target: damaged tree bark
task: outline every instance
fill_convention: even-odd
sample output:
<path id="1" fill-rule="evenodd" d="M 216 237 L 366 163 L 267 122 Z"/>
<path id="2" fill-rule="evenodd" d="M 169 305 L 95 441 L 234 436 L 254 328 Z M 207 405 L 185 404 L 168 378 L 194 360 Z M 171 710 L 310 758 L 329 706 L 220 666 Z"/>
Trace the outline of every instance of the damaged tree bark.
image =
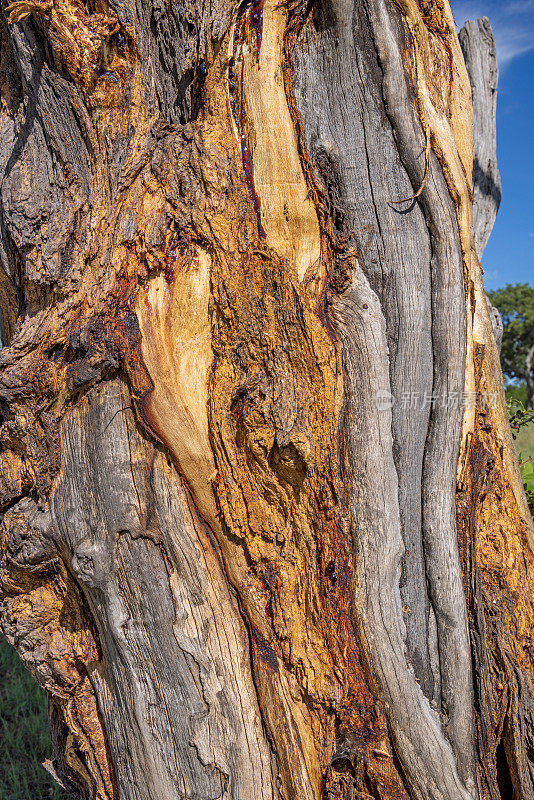
<path id="1" fill-rule="evenodd" d="M 459 39 L 466 65 L 471 86 L 474 116 L 473 179 L 473 227 L 477 256 L 481 259 L 495 222 L 501 199 L 501 181 L 497 163 L 497 130 L 496 119 L 498 68 L 496 47 L 488 17 L 483 17 L 476 22 L 468 20 L 459 33 Z M 501 349 L 503 334 L 503 322 L 499 312 L 486 297 L 493 329 L 499 353 Z"/>
<path id="2" fill-rule="evenodd" d="M 383 800 L 526 800 L 534 797 L 532 698 L 533 531 L 507 422 L 501 375 L 473 235 L 473 114 L 468 76 L 448 3 L 409 0 L 196 2 L 25 0 L 3 7 L 0 74 L 2 322 L 1 378 L 2 629 L 50 696 L 56 772 L 80 796 L 102 800 L 379 798 Z"/>

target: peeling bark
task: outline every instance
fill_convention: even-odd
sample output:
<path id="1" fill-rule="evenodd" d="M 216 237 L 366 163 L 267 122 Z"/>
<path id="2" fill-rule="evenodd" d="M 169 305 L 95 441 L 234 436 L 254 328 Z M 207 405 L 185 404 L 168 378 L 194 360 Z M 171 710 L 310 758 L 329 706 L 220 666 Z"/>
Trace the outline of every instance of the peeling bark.
<path id="1" fill-rule="evenodd" d="M 473 235 L 473 110 L 468 76 L 448 3 L 379 0 L 276 4 L 273 0 L 177 4 L 24 0 L 2 9 L 0 253 L 3 348 L 0 352 L 2 557 L 0 577 L 2 630 L 50 694 L 56 774 L 83 798 L 155 798 L 497 800 L 509 784 L 516 798 L 532 798 L 532 531 L 506 415 L 500 370 Z"/>

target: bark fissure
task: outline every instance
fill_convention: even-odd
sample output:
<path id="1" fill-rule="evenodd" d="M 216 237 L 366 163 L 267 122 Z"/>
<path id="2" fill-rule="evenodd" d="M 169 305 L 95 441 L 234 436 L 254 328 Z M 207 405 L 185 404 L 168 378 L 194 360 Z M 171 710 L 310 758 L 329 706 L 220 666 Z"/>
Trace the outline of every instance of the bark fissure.
<path id="1" fill-rule="evenodd" d="M 455 528 L 454 480 L 449 478 L 449 489 L 445 492 L 442 475 L 451 474 L 458 457 L 462 408 L 460 402 L 455 403 L 457 438 L 448 429 L 451 411 L 447 402 L 449 394 L 454 398 L 460 398 L 463 382 L 461 322 L 464 318 L 461 251 L 457 243 L 455 255 L 446 249 L 455 241 L 456 217 L 453 204 L 434 221 L 435 213 L 440 213 L 438 197 L 443 196 L 443 186 L 435 189 L 428 197 L 436 177 L 431 173 L 428 186 L 422 191 L 422 200 L 431 234 L 432 248 L 431 311 L 433 308 L 432 345 L 435 359 L 446 365 L 449 372 L 443 377 L 436 367 L 429 400 L 431 404 L 429 436 L 421 451 L 425 453 L 422 481 L 424 530 L 423 541 L 426 552 L 426 571 L 431 599 L 436 612 L 440 658 L 441 684 L 446 711 L 447 733 L 454 746 L 462 774 L 471 791 L 475 790 L 473 733 L 468 710 L 471 704 L 470 655 Z M 375 42 L 381 59 L 386 105 L 404 164 L 412 175 L 418 168 L 412 147 L 417 119 L 408 130 L 410 116 L 402 108 L 399 96 L 398 76 L 403 74 L 401 51 L 396 51 L 395 38 L 383 6 L 368 8 L 369 17 L 375 24 Z M 458 266 L 454 277 L 440 275 L 440 264 L 449 266 L 454 257 Z M 464 688 L 458 685 L 458 661 L 464 665 L 459 673 L 465 680 Z M 450 323 L 454 319 L 459 330 L 456 341 Z M 443 446 L 452 447 L 448 459 L 443 454 Z M 438 314 L 446 308 L 444 322 L 440 323 Z M 390 386 L 382 388 L 385 398 L 390 396 Z M 448 529 L 447 545 L 443 545 L 443 532 Z M 436 504 L 438 499 L 448 505 L 448 510 Z M 382 370 L 387 357 L 387 349 L 382 356 Z M 364 152 L 368 156 L 364 132 L 363 138 Z M 395 93 L 388 91 L 389 81 Z M 411 181 L 419 186 L 421 179 Z M 441 397 L 444 410 L 439 409 Z M 451 300 L 456 295 L 456 306 Z M 396 64 L 393 55 L 398 52 Z"/>
<path id="2" fill-rule="evenodd" d="M 318 11 L 317 33 L 313 35 L 309 25 L 305 32 L 313 45 L 314 36 L 320 36 L 321 48 L 316 55 L 308 44 L 301 55 L 311 83 L 309 91 L 297 72 L 299 102 L 305 118 L 310 148 L 328 187 L 342 170 L 335 203 L 343 215 L 339 233 L 359 250 L 363 268 L 382 301 L 388 324 L 394 442 L 400 484 L 402 524 L 406 553 L 403 559 L 402 598 L 406 609 L 407 645 L 418 679 L 430 698 L 436 695 L 428 649 L 427 620 L 429 612 L 422 555 L 420 489 L 424 435 L 428 422 L 429 408 L 423 398 L 432 394 L 432 349 L 425 317 L 430 308 L 426 225 L 417 205 L 409 216 L 395 209 L 389 201 L 411 194 L 411 185 L 399 160 L 394 161 L 384 177 L 379 162 L 379 152 L 385 152 L 389 158 L 396 159 L 396 148 L 389 122 L 376 99 L 377 95 L 363 90 L 371 84 L 381 94 L 381 77 L 364 11 L 358 11 L 353 23 L 342 6 L 337 12 L 337 23 L 329 22 L 327 6 Z M 359 161 L 362 157 L 368 163 L 369 156 L 366 138 L 372 142 L 373 164 L 369 164 L 364 190 L 361 185 Z M 400 226 L 401 219 L 412 231 L 402 243 L 386 233 Z M 326 93 L 331 85 L 333 90 L 324 99 L 331 111 L 328 116 L 323 115 L 321 105 L 314 102 L 314 92 Z M 341 72 L 341 89 L 353 93 L 354 101 L 344 95 L 340 104 L 333 77 Z M 358 237 L 370 228 L 378 234 L 369 243 L 359 245 Z M 320 81 L 316 81 L 309 61 L 317 57 Z M 378 191 L 379 200 L 368 209 L 366 199 Z M 411 302 L 420 309 L 417 318 L 410 314 Z M 333 34 L 344 43 L 342 49 L 330 38 Z M 377 397 L 375 402 L 388 403 L 388 398 Z M 355 77 L 350 69 L 353 63 L 358 70 Z"/>

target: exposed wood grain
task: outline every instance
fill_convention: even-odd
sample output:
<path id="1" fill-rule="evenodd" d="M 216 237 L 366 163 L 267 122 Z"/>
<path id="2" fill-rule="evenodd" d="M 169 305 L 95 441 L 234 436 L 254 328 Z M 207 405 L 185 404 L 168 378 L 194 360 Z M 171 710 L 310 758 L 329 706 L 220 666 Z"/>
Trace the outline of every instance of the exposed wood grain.
<path id="1" fill-rule="evenodd" d="M 288 22 L 288 9 L 272 0 L 265 0 L 262 4 L 261 40 L 254 42 L 250 34 L 245 41 L 234 43 L 237 58 L 234 70 L 239 81 L 239 69 L 242 70 L 244 117 L 251 149 L 254 155 L 254 182 L 260 201 L 260 215 L 267 245 L 271 247 L 295 269 L 300 281 L 320 262 L 320 233 L 316 210 L 309 194 L 297 147 L 297 136 L 286 98 L 283 74 L 283 45 Z"/>
<path id="2" fill-rule="evenodd" d="M 380 100 L 382 75 L 363 8 L 338 3 L 321 5 L 309 18 L 297 43 L 295 88 L 298 107 L 302 115 L 308 147 L 323 180 L 336 234 L 357 250 L 369 282 L 380 298 L 387 321 L 395 458 L 398 473 L 401 519 L 405 551 L 402 557 L 401 597 L 405 608 L 406 642 L 411 663 L 425 694 L 439 706 L 440 691 L 436 644 L 430 642 L 429 630 L 430 606 L 426 585 L 421 526 L 421 481 L 424 445 L 430 412 L 429 398 L 432 394 L 432 346 L 430 332 L 430 240 L 424 216 L 418 203 L 402 210 L 390 201 L 412 195 L 412 185 L 398 154 L 391 124 Z"/>
<path id="3" fill-rule="evenodd" d="M 208 390 L 209 372 L 212 364 L 211 327 L 208 310 L 210 294 L 210 258 L 208 253 L 194 245 L 176 242 L 169 250 L 167 272 L 163 272 L 151 279 L 140 293 L 136 306 L 142 340 L 143 359 L 155 384 L 144 405 L 144 414 L 152 420 L 157 436 L 166 442 L 173 453 L 178 454 L 177 465 L 186 476 L 198 506 L 212 526 L 217 525 L 215 500 L 210 481 L 214 474 L 215 464 L 209 442 L 208 417 Z M 161 429 L 157 427 L 155 420 L 161 420 Z"/>
<path id="4" fill-rule="evenodd" d="M 399 521 L 398 493 L 393 455 L 390 411 L 379 408 L 375 401 L 376 391 L 388 393 L 390 389 L 389 377 L 382 367 L 387 361 L 385 325 L 379 302 L 359 270 L 355 270 L 352 285 L 334 305 L 334 315 L 343 337 L 348 396 L 346 426 L 348 432 L 346 468 L 351 486 L 350 510 L 359 566 L 356 599 L 367 648 L 386 706 L 394 744 L 408 782 L 411 796 L 418 799 L 470 798 L 474 796 L 462 783 L 451 747 L 444 734 L 439 717 L 430 707 L 404 657 L 402 611 L 398 585 L 403 547 Z M 371 338 L 367 333 L 370 326 L 374 332 Z M 376 474 L 382 475 L 382 481 L 376 482 Z"/>
<path id="5" fill-rule="evenodd" d="M 465 348 L 462 254 L 453 202 L 444 202 L 446 187 L 436 159 L 421 196 L 422 218 L 418 207 L 407 207 L 402 215 L 391 202 L 397 187 L 389 175 L 404 174 L 412 181 L 413 191 L 405 189 L 399 197 L 410 197 L 418 188 L 425 172 L 424 147 L 414 149 L 414 141 L 425 142 L 420 122 L 413 110 L 410 88 L 404 76 L 401 23 L 382 3 L 369 3 L 366 17 L 347 18 L 337 4 L 315 24 L 318 31 L 331 28 L 334 34 L 322 36 L 319 68 L 333 59 L 348 65 L 354 59 L 358 67 L 341 79 L 359 87 L 360 101 L 355 98 L 352 125 L 342 119 L 348 112 L 343 97 L 334 91 L 329 93 L 329 152 L 350 153 L 351 172 L 341 163 L 342 180 L 330 171 L 326 177 L 335 192 L 332 202 L 344 220 L 343 236 L 353 239 L 363 222 L 368 223 L 365 197 L 374 199 L 374 214 L 379 214 L 380 247 L 388 248 L 391 261 L 378 276 L 372 263 L 374 252 L 361 253 L 362 264 L 383 303 L 391 360 L 387 385 L 384 374 L 368 404 L 380 402 L 379 389 L 396 400 L 393 410 L 395 468 L 400 478 L 398 500 L 404 527 L 404 545 L 408 553 L 402 581 L 404 608 L 397 611 L 407 622 L 408 653 L 423 688 L 442 714 L 442 721 L 459 763 L 461 776 L 471 792 L 475 792 L 474 741 L 470 707 L 472 695 L 469 640 L 456 536 L 454 469 L 458 459 L 462 415 L 463 355 Z M 311 146 L 317 146 L 315 83 L 322 87 L 332 83 L 307 67 L 300 80 L 306 80 L 303 113 Z M 423 222 L 429 250 L 418 249 L 415 264 L 401 248 L 419 241 L 413 228 Z M 357 158 L 354 143 L 361 140 L 360 151 L 386 154 L 385 169 L 369 164 L 369 156 Z M 386 637 L 375 637 L 371 659 L 386 658 Z M 419 310 L 420 341 L 427 346 L 426 356 L 418 349 L 412 320 L 414 308 Z M 382 352 L 372 361 L 375 372 L 388 370 L 387 350 Z M 405 715 L 392 704 L 389 720 L 394 727 Z M 364 94 L 374 73 L 376 88 L 366 103 Z M 382 475 L 391 468 L 392 457 L 385 455 L 390 465 L 375 466 L 374 473 Z M 410 680 L 407 664 L 401 681 L 408 687 Z M 412 756 L 421 750 L 422 742 L 414 739 Z M 428 275 L 427 294 L 418 289 Z M 440 788 L 455 795 L 458 785 Z M 346 50 L 339 52 L 338 29 Z M 424 439 L 409 435 L 411 431 L 424 432 Z M 383 105 L 379 112 L 375 107 L 381 94 Z M 363 105 L 371 108 L 367 115 L 359 110 Z M 424 569 L 423 587 L 417 570 Z M 432 320 L 425 325 L 424 308 Z M 377 437 L 377 450 L 383 442 L 383 435 Z M 341 340 L 346 344 L 348 322 Z M 362 392 L 356 385 L 348 394 Z M 404 225 L 407 233 L 398 240 Z M 408 269 L 417 270 L 410 279 Z M 367 39 L 361 31 L 368 27 Z M 424 371 L 432 367 L 432 377 Z M 370 450 L 369 441 L 361 449 Z"/>
<path id="6" fill-rule="evenodd" d="M 262 726 L 250 665 L 248 635 L 240 616 L 237 601 L 227 586 L 216 549 L 209 532 L 193 510 L 175 472 L 160 452 L 138 432 L 127 392 L 121 382 L 113 382 L 89 394 L 77 411 L 66 416 L 62 431 L 64 462 L 54 490 L 52 512 L 58 549 L 71 555 L 71 565 L 97 622 L 102 660 L 91 665 L 89 674 L 97 695 L 121 798 L 201 797 L 276 798 L 273 757 Z"/>

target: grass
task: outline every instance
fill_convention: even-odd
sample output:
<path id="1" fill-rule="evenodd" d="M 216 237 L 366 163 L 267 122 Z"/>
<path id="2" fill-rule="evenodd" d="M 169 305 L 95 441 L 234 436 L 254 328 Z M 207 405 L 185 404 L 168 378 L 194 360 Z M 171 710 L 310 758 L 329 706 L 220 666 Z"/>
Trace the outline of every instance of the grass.
<path id="1" fill-rule="evenodd" d="M 529 459 L 534 457 L 534 423 L 529 423 L 520 429 L 515 435 L 515 442 L 518 455 L 522 461 Z M 517 385 L 508 385 L 506 389 L 506 396 L 508 400 L 516 400 L 525 405 L 526 403 L 526 387 L 524 383 Z"/>
<path id="2" fill-rule="evenodd" d="M 521 469 L 523 483 L 527 499 L 531 512 L 534 517 L 534 423 L 532 411 L 526 411 L 526 387 L 524 383 L 516 385 L 508 385 L 506 392 L 508 404 L 508 411 L 512 426 L 516 449 Z"/>
<path id="3" fill-rule="evenodd" d="M 530 424 L 518 432 L 515 441 L 516 449 L 521 460 L 523 461 L 534 457 L 534 424 Z"/>
<path id="4" fill-rule="evenodd" d="M 51 753 L 51 744 L 48 731 L 46 695 L 23 665 L 15 650 L 0 636 L 0 800 L 66 800 L 67 795 L 58 787 L 41 764 Z"/>

